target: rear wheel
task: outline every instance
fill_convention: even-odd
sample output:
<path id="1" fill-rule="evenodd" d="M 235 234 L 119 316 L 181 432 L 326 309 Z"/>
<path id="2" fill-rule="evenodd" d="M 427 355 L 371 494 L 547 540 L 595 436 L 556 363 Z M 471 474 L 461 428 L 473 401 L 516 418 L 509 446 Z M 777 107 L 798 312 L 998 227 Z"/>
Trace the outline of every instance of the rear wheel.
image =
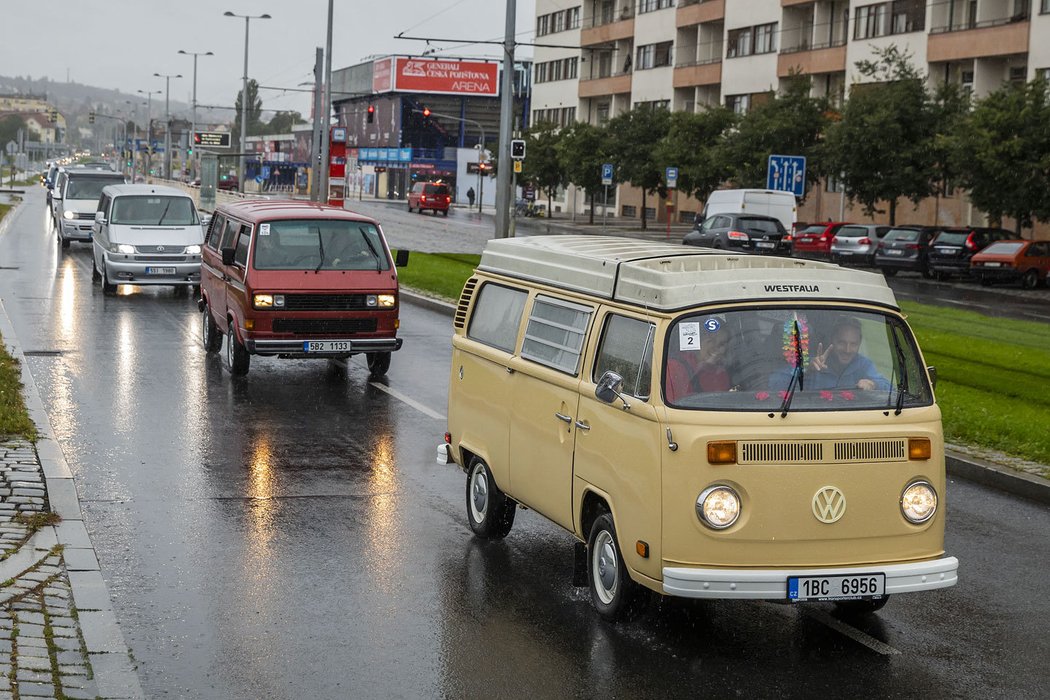
<path id="1" fill-rule="evenodd" d="M 1024 273 L 1021 279 L 1021 284 L 1024 289 L 1034 289 L 1038 287 L 1039 283 L 1039 278 L 1038 271 L 1034 269 L 1030 269 Z"/>
<path id="2" fill-rule="evenodd" d="M 630 578 L 619 547 L 612 516 L 608 513 L 604 513 L 596 519 L 591 528 L 587 549 L 588 565 L 588 584 L 592 602 L 599 615 L 610 621 L 617 621 L 625 619 L 637 612 L 643 599 L 645 590 Z"/>
<path id="3" fill-rule="evenodd" d="M 391 352 L 377 352 L 375 353 L 366 353 L 366 362 L 371 376 L 378 377 L 385 375 L 389 368 L 391 361 Z"/>
<path id="4" fill-rule="evenodd" d="M 202 314 L 202 343 L 206 352 L 211 353 L 217 352 L 221 349 L 223 340 L 222 335 L 214 321 L 211 312 L 210 305 L 205 302 Z"/>
<path id="5" fill-rule="evenodd" d="M 413 209 L 410 203 L 409 202 L 407 209 L 410 214 L 413 210 Z"/>
<path id="6" fill-rule="evenodd" d="M 477 537 L 484 539 L 502 539 L 509 533 L 513 525 L 516 503 L 502 492 L 495 483 L 487 466 L 480 458 L 474 457 L 470 464 L 466 488 L 466 504 L 469 523 L 472 530 Z"/>
<path id="7" fill-rule="evenodd" d="M 244 345 L 237 340 L 234 328 L 234 324 L 231 320 L 226 340 L 226 361 L 227 367 L 232 375 L 244 375 L 248 373 L 250 362 L 250 356 Z"/>
<path id="8" fill-rule="evenodd" d="M 449 212 L 448 208 L 443 211 L 443 215 L 446 217 L 448 216 Z"/>

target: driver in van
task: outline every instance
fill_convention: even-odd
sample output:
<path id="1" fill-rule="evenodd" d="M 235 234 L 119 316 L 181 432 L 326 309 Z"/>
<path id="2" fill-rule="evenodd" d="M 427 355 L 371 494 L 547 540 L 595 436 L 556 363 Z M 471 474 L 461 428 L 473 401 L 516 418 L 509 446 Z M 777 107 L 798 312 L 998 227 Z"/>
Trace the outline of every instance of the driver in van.
<path id="1" fill-rule="evenodd" d="M 718 319 L 710 318 L 701 323 L 678 323 L 678 335 L 671 338 L 665 377 L 665 391 L 668 402 L 673 403 L 688 395 L 704 392 L 722 392 L 731 390 L 732 385 L 726 364 L 730 342 L 730 331 Z"/>
<path id="2" fill-rule="evenodd" d="M 833 326 L 830 342 L 826 347 L 818 342 L 817 352 L 812 357 L 805 376 L 806 387 L 815 389 L 854 388 L 864 390 L 889 390 L 890 382 L 881 375 L 871 360 L 859 352 L 862 339 L 861 323 L 855 318 L 844 316 L 838 319 Z"/>

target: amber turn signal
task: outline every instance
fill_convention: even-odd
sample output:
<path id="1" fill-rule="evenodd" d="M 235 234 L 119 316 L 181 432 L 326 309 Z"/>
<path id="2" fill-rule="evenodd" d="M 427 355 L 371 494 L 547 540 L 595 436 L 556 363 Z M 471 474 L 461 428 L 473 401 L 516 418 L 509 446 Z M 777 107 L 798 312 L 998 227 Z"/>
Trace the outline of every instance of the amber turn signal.
<path id="1" fill-rule="evenodd" d="M 736 445 L 736 441 L 715 441 L 707 443 L 707 456 L 709 464 L 735 464 L 737 459 Z"/>
<path id="2" fill-rule="evenodd" d="M 640 540 L 636 542 L 636 551 L 638 555 L 644 558 L 649 558 L 649 545 L 645 542 Z"/>
<path id="3" fill-rule="evenodd" d="M 931 441 L 927 438 L 909 438 L 909 459 L 914 460 L 929 460 L 932 455 Z"/>

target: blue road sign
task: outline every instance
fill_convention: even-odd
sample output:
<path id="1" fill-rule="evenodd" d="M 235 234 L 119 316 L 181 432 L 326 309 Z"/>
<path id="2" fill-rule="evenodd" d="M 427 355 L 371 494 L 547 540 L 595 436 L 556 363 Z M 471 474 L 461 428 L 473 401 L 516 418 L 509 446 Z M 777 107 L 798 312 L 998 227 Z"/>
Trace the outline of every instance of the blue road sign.
<path id="1" fill-rule="evenodd" d="M 798 198 L 804 197 L 805 191 L 805 180 L 806 158 L 802 156 L 770 155 L 768 160 L 767 183 L 767 189 L 791 192 Z"/>
<path id="2" fill-rule="evenodd" d="M 678 171 L 679 173 L 678 167 L 667 167 L 665 171 L 666 185 L 668 188 L 673 189 L 677 187 Z"/>
<path id="3" fill-rule="evenodd" d="M 609 163 L 606 163 L 602 165 L 601 175 L 602 179 L 602 185 L 607 186 L 613 184 L 614 168 L 613 164 Z"/>

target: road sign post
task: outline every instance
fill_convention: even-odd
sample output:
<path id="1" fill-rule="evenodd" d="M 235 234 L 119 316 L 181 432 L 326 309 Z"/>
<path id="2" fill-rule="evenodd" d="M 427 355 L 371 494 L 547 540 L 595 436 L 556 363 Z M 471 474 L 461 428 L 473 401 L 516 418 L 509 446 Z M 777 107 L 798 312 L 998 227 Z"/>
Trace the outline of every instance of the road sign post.
<path id="1" fill-rule="evenodd" d="M 802 156 L 776 155 L 770 155 L 768 159 L 767 180 L 767 189 L 791 192 L 798 198 L 802 198 L 805 194 L 806 164 L 806 158 Z"/>
<path id="2" fill-rule="evenodd" d="M 679 171 L 677 167 L 672 167 L 665 168 L 665 179 L 668 192 L 666 207 L 666 237 L 669 241 L 670 233 L 670 228 L 673 209 L 672 199 L 676 188 Z"/>
<path id="3" fill-rule="evenodd" d="M 613 184 L 614 170 L 614 166 L 610 163 L 604 163 L 601 168 L 602 185 L 604 186 L 603 215 L 603 234 L 606 230 L 607 218 L 608 194 L 608 187 Z"/>

